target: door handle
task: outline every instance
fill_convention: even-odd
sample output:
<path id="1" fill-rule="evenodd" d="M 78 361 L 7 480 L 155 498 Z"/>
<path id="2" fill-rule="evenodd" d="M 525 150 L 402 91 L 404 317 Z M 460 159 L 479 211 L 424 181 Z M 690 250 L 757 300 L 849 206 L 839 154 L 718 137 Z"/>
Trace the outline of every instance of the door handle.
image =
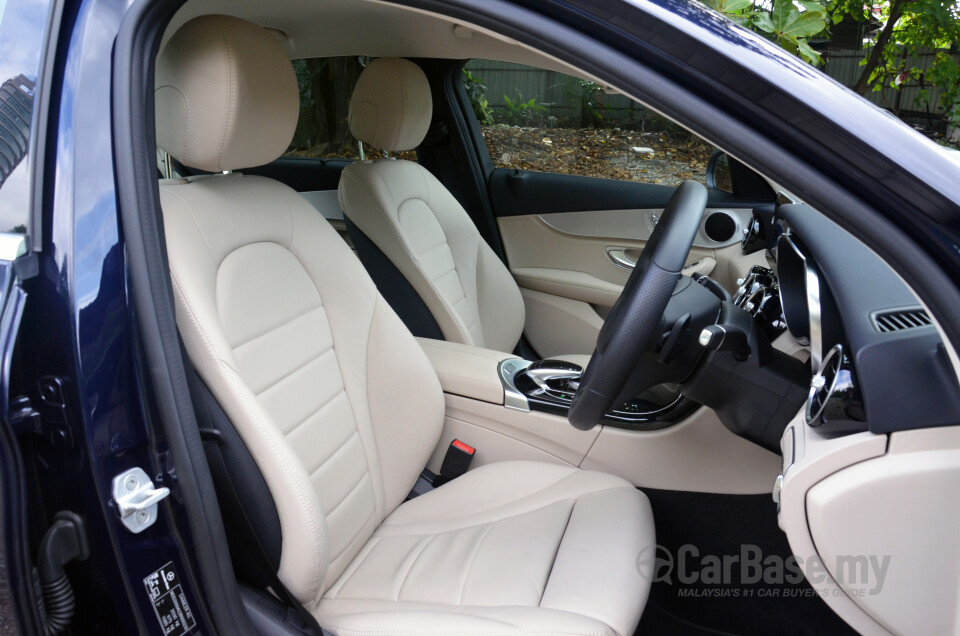
<path id="1" fill-rule="evenodd" d="M 612 247 L 608 247 L 606 250 L 608 256 L 615 265 L 627 270 L 633 270 L 636 265 L 636 261 L 630 258 L 626 253 L 628 248 Z"/>

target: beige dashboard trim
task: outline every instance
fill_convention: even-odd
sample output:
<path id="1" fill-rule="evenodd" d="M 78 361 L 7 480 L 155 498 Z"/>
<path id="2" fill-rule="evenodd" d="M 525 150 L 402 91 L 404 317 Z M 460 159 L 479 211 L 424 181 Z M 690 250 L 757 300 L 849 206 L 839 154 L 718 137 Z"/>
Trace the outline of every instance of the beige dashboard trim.
<path id="1" fill-rule="evenodd" d="M 887 436 L 864 432 L 833 439 L 827 439 L 815 433 L 806 424 L 802 410 L 788 426 L 784 434 L 793 438 L 793 462 L 787 460 L 780 493 L 779 524 L 786 534 L 793 554 L 804 562 L 819 556 L 811 534 L 807 516 L 807 495 L 811 488 L 826 477 L 855 464 L 883 455 L 887 448 Z M 862 634 L 889 634 L 875 620 L 846 595 L 834 579 L 829 576 L 815 588 L 826 603 L 851 626 Z"/>
<path id="2" fill-rule="evenodd" d="M 722 424 L 713 410 L 703 407 L 682 422 L 663 430 L 643 432 L 604 427 L 581 466 L 586 469 L 610 472 L 630 480 L 635 486 L 671 490 L 731 494 L 757 494 L 769 492 L 780 467 L 780 457 L 732 433 Z"/>

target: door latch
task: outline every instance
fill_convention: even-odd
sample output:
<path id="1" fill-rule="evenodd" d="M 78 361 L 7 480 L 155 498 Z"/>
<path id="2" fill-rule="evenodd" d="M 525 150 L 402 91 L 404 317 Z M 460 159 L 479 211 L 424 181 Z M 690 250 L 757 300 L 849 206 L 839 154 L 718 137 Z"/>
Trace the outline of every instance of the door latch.
<path id="1" fill-rule="evenodd" d="M 112 494 L 120 515 L 121 520 L 128 530 L 134 533 L 139 533 L 154 524 L 157 518 L 157 504 L 170 494 L 169 488 L 165 487 L 155 488 L 152 481 L 143 469 L 135 467 L 115 476 L 112 482 Z"/>

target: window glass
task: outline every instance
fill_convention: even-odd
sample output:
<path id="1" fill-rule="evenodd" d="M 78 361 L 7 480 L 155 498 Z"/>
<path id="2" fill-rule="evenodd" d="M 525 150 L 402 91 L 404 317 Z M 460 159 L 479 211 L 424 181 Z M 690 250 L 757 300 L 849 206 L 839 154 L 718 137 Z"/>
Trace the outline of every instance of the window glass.
<path id="1" fill-rule="evenodd" d="M 705 182 L 705 171 L 713 146 L 628 97 L 605 92 L 601 85 L 564 74 L 519 64 L 472 59 L 464 68 L 463 81 L 495 167 L 549 172 L 675 185 L 688 178 Z"/>
<path id="2" fill-rule="evenodd" d="M 33 0 L 0 0 L 0 232 L 26 233 L 30 210 L 30 181 L 28 167 L 29 141 L 44 32 L 49 2 Z"/>
<path id="3" fill-rule="evenodd" d="M 357 141 L 350 133 L 348 123 L 349 104 L 353 89 L 360 74 L 370 58 L 358 56 L 301 59 L 293 61 L 300 94 L 300 111 L 296 132 L 285 156 L 317 158 L 334 158 L 359 159 L 359 146 Z M 366 145 L 363 150 L 368 158 L 384 156 L 384 152 Z M 404 152 L 393 155 L 402 158 L 416 160 L 416 152 Z"/>

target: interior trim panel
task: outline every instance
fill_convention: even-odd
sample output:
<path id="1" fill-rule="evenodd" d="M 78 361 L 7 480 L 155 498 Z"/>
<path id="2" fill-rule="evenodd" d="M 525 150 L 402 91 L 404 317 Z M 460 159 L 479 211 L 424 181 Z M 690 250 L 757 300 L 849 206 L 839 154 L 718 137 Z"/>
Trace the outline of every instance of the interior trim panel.
<path id="1" fill-rule="evenodd" d="M 549 213 L 538 214 L 539 219 L 557 231 L 581 237 L 606 238 L 616 237 L 628 240 L 647 241 L 663 211 L 662 207 L 650 209 L 626 209 Z M 753 215 L 753 208 L 707 208 L 693 246 L 707 248 L 719 248 L 737 244 L 741 239 L 743 228 L 747 228 Z M 730 237 L 719 240 L 709 237 L 706 226 L 708 217 L 718 213 L 728 216 L 733 222 L 731 231 L 724 231 Z"/>

